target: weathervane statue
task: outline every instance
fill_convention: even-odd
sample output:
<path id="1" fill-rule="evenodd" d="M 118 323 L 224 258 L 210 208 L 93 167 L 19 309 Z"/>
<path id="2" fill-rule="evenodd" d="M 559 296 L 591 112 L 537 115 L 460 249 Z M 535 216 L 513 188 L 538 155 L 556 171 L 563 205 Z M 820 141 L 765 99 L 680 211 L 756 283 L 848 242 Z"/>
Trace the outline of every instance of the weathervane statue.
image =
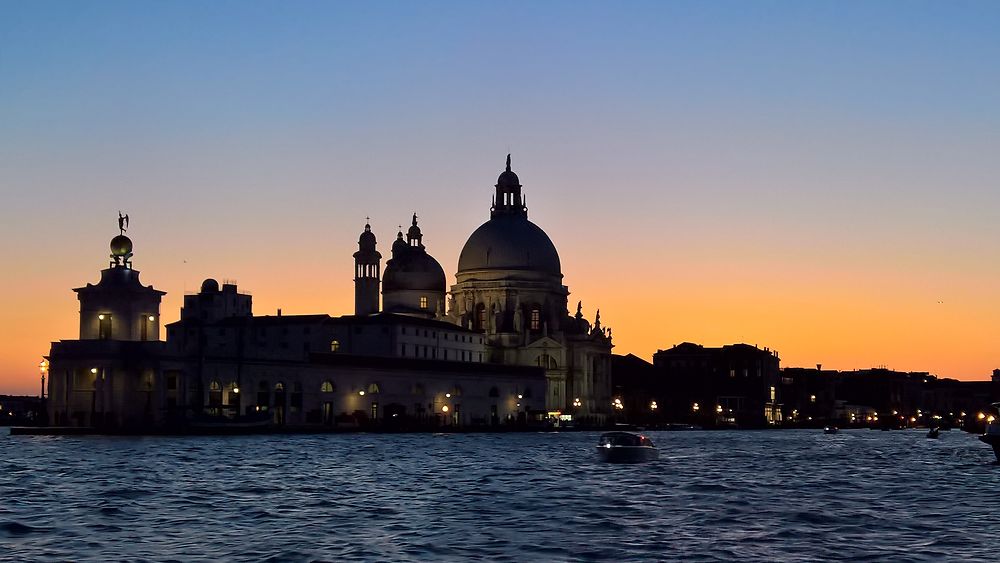
<path id="1" fill-rule="evenodd" d="M 119 215 L 118 222 L 121 235 L 124 235 L 128 228 L 129 220 L 128 214 L 123 215 L 121 211 L 119 211 Z"/>

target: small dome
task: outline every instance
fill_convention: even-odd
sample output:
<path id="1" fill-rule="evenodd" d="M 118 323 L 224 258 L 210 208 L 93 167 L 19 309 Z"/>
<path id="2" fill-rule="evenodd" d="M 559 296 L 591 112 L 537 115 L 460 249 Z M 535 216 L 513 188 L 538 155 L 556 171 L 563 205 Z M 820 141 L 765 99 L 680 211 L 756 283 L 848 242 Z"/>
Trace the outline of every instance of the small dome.
<path id="1" fill-rule="evenodd" d="M 366 225 L 364 230 L 361 234 L 359 238 L 359 245 L 363 245 L 367 246 L 376 244 L 376 238 L 374 234 L 370 229 L 370 225 Z"/>
<path id="2" fill-rule="evenodd" d="M 126 235 L 118 235 L 111 240 L 110 245 L 112 256 L 126 256 L 132 252 L 133 248 L 133 243 Z"/>
<path id="3" fill-rule="evenodd" d="M 506 161 L 506 170 L 500 174 L 498 178 L 496 187 L 500 188 L 521 187 L 518 176 L 511 169 L 511 155 L 508 153 Z"/>
<path id="4" fill-rule="evenodd" d="M 214 279 L 208 278 L 210 279 L 205 279 L 201 285 L 200 291 L 203 293 L 210 293 L 219 292 L 220 288 L 219 283 Z"/>
<path id="5" fill-rule="evenodd" d="M 497 181 L 497 187 L 503 188 L 506 187 L 520 187 L 519 178 L 512 170 L 506 170 L 500 174 Z"/>
<path id="6" fill-rule="evenodd" d="M 498 215 L 480 226 L 469 238 L 461 252 L 458 267 L 459 273 L 474 270 L 526 270 L 561 276 L 561 264 L 556 248 L 546 233 L 540 228 L 526 218 L 518 215 Z"/>
<path id="7" fill-rule="evenodd" d="M 404 252 L 409 249 L 409 246 L 403 238 L 401 230 L 397 235 L 397 239 L 393 243 L 391 248 L 394 258 L 398 252 L 399 253 Z"/>
<path id="8" fill-rule="evenodd" d="M 417 291 L 430 291 L 444 293 L 446 289 L 446 278 L 442 267 L 434 258 L 421 249 L 406 246 L 404 242 L 403 252 L 395 254 L 393 258 L 387 262 L 383 273 L 382 286 L 384 292 L 412 290 Z"/>

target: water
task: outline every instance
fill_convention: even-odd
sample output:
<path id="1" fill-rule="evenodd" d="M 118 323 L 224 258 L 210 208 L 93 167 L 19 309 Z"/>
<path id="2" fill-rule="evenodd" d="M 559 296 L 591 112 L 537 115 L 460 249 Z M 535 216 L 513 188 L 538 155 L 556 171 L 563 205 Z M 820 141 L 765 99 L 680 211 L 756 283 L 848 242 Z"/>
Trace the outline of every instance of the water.
<path id="1" fill-rule="evenodd" d="M 37 437 L 0 435 L 0 560 L 255 560 L 259 561 L 434 560 L 795 560 L 840 559 L 886 561 L 1000 559 L 999 519 L 1000 471 L 989 448 L 968 434 L 952 430 L 931 441 L 918 431 L 845 431 L 833 436 L 816 431 L 651 433 L 662 454 L 660 461 L 636 466 L 597 463 L 593 450 L 597 433 L 437 435 L 315 435 L 175 438 Z"/>

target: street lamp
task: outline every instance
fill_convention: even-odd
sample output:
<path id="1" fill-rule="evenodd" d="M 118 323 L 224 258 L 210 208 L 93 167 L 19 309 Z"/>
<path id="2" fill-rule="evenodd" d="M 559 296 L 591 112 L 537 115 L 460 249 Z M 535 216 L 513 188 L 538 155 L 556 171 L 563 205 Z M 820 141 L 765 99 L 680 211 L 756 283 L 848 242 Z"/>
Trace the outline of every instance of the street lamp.
<path id="1" fill-rule="evenodd" d="M 39 363 L 39 368 L 41 379 L 41 394 L 40 396 L 43 400 L 45 397 L 45 383 L 49 365 L 48 360 L 44 359 Z"/>
<path id="2" fill-rule="evenodd" d="M 580 399 L 579 398 L 575 398 L 572 404 L 574 406 L 572 407 L 578 408 L 582 406 L 582 403 Z"/>

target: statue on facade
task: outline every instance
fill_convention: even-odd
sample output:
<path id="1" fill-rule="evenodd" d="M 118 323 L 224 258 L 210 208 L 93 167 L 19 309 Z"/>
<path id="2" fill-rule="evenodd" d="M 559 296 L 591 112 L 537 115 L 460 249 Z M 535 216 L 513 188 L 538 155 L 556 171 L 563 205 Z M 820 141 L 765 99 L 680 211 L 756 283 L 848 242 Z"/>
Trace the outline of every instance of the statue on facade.
<path id="1" fill-rule="evenodd" d="M 523 329 L 523 316 L 521 308 L 519 296 L 515 299 L 515 307 L 513 316 L 514 330 L 517 333 L 521 333 Z"/>

